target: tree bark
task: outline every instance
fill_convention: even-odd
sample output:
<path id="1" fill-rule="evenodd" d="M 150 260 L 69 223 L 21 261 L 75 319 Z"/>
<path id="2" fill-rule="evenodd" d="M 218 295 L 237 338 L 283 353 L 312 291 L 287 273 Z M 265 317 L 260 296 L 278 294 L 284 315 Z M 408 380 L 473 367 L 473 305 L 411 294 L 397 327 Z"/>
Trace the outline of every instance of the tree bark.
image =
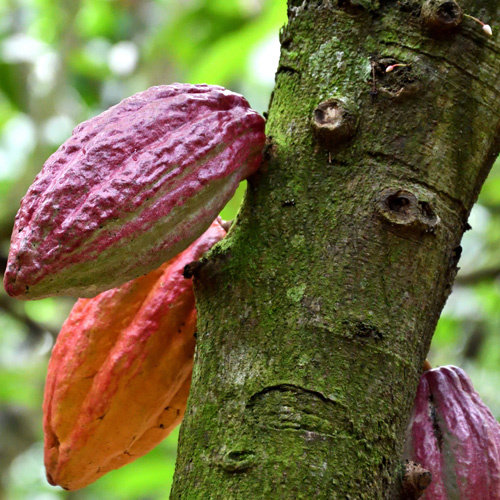
<path id="1" fill-rule="evenodd" d="M 500 0 L 462 0 L 462 11 L 490 22 L 495 32 L 491 38 L 452 2 L 441 0 L 413 1 L 335 0 L 289 0 L 289 23 L 281 32 L 282 52 L 267 123 L 268 145 L 264 166 L 251 180 L 242 209 L 227 238 L 205 258 L 195 280 L 198 312 L 198 340 L 190 401 L 182 427 L 172 499 L 399 498 L 401 485 L 403 437 L 421 370 L 440 313 L 451 288 L 460 255 L 460 242 L 471 208 L 500 148 L 500 88 L 498 30 Z"/>

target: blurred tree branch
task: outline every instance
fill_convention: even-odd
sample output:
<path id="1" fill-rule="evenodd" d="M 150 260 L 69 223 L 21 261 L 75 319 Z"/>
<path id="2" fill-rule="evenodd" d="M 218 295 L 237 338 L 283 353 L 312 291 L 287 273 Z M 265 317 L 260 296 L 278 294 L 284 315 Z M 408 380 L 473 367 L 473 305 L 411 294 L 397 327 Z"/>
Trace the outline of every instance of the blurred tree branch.
<path id="1" fill-rule="evenodd" d="M 48 332 L 55 338 L 59 331 L 47 325 L 44 325 L 31 319 L 28 315 L 16 309 L 13 301 L 5 296 L 0 295 L 0 309 L 4 311 L 16 320 L 26 325 L 29 331 L 30 336 L 39 337 Z"/>
<path id="2" fill-rule="evenodd" d="M 458 275 L 455 281 L 456 285 L 465 285 L 469 286 L 485 281 L 489 281 L 497 279 L 500 277 L 500 265 L 481 269 Z"/>

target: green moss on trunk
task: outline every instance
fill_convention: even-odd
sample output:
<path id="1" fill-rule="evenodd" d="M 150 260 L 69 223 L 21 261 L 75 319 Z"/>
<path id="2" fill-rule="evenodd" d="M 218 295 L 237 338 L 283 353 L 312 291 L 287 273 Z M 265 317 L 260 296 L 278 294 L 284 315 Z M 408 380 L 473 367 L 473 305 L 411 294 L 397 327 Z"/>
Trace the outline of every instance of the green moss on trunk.
<path id="1" fill-rule="evenodd" d="M 394 498 L 398 489 L 403 436 L 420 371 L 438 318 L 452 284 L 460 252 L 459 245 L 470 210 L 499 148 L 500 92 L 498 46 L 466 19 L 456 31 L 437 38 L 422 29 L 419 1 L 341 2 L 333 1 L 289 2 L 289 24 L 282 30 L 282 53 L 267 126 L 269 141 L 266 164 L 250 181 L 245 203 L 228 237 L 213 251 L 195 281 L 199 316 L 197 349 L 190 402 L 182 429 L 172 499 L 237 498 L 334 498 L 373 499 Z M 463 1 L 464 11 L 500 20 L 500 1 Z M 339 134 L 336 119 L 351 119 L 351 126 Z M 388 74 L 385 70 L 391 64 L 404 64 Z"/>

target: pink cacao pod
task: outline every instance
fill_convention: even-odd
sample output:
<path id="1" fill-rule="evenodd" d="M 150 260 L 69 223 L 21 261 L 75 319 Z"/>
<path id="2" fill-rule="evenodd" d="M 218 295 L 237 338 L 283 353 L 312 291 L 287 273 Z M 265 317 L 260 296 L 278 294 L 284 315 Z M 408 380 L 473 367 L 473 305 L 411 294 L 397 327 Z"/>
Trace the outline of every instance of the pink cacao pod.
<path id="1" fill-rule="evenodd" d="M 182 253 L 150 273 L 90 299 L 79 299 L 62 327 L 50 359 L 44 397 L 45 466 L 49 482 L 71 490 L 84 487 L 109 471 L 131 462 L 146 453 L 163 439 L 182 419 L 188 398 L 195 342 L 196 313 L 192 281 L 183 277 L 184 266 L 198 258 L 225 235 L 224 230 L 216 220 L 205 233 Z"/>
<path id="2" fill-rule="evenodd" d="M 463 370 L 454 366 L 444 366 L 424 372 L 419 384 L 407 436 L 407 457 L 420 464 L 432 473 L 432 481 L 421 498 L 427 500 L 500 500 L 500 426 L 474 389 L 470 380 Z"/>
<path id="3" fill-rule="evenodd" d="M 244 98 L 221 87 L 205 85 L 174 84 L 154 87 L 130 97 L 103 113 L 77 126 L 72 135 L 47 161 L 22 201 L 15 223 L 4 281 L 7 292 L 12 296 L 24 299 L 40 298 L 51 295 L 68 295 L 90 297 L 150 271 L 180 252 L 205 231 L 234 193 L 239 182 L 255 172 L 260 163 L 265 139 L 263 118 L 251 109 Z"/>

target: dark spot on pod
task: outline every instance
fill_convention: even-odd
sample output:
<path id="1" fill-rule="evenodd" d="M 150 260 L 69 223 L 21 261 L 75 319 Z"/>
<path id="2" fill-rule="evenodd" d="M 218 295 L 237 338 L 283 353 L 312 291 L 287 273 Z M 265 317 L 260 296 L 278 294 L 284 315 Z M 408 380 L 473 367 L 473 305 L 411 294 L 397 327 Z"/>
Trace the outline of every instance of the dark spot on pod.
<path id="1" fill-rule="evenodd" d="M 429 399 L 428 403 L 429 407 L 429 415 L 431 419 L 433 432 L 437 442 L 439 449 L 442 450 L 443 444 L 443 435 L 442 431 L 440 427 L 440 423 L 437 415 L 436 408 L 433 395 L 429 393 Z"/>

